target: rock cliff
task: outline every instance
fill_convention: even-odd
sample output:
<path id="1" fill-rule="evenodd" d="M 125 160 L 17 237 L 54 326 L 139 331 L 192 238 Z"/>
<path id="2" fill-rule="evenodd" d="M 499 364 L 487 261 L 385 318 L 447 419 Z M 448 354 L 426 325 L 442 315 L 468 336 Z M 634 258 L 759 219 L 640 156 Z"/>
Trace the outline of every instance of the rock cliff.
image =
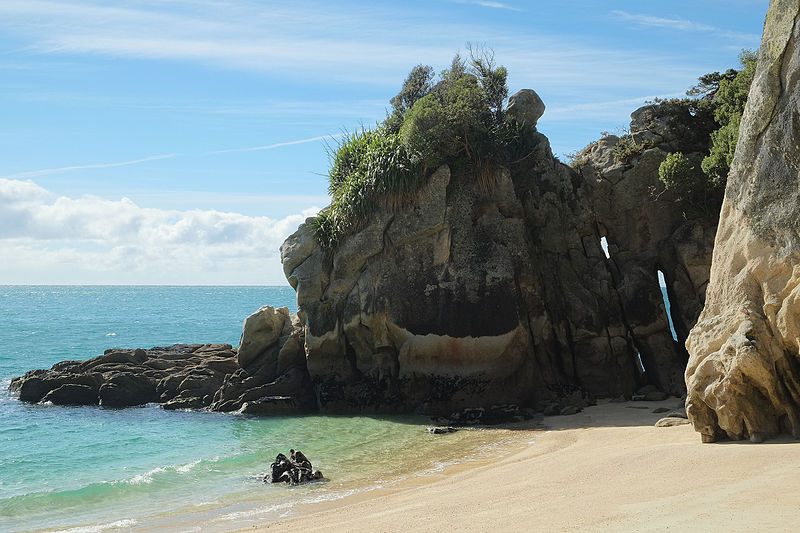
<path id="1" fill-rule="evenodd" d="M 576 170 L 554 159 L 547 138 L 532 128 L 529 153 L 506 168 L 497 168 L 482 178 L 444 166 L 435 171 L 409 207 L 379 212 L 331 251 L 318 245 L 309 220 L 281 248 L 285 276 L 297 292 L 299 318 L 304 326 L 307 366 L 320 409 L 327 412 L 364 411 L 445 413 L 464 407 L 506 402 L 539 407 L 566 395 L 629 396 L 646 383 L 678 396 L 685 392 L 683 374 L 688 356 L 682 346 L 704 303 L 716 222 L 686 216 L 681 206 L 668 196 L 654 197 L 651 191 L 658 186 L 658 166 L 669 151 L 706 152 L 709 132 L 705 126 L 688 130 L 661 104 L 635 111 L 629 137 L 607 136 L 590 148 Z M 528 91 L 513 99 L 513 114 L 534 125 L 545 106 Z M 673 341 L 657 277 L 658 269 L 666 275 L 679 342 Z M 606 237 L 611 258 L 605 256 L 600 239 Z"/>
<path id="2" fill-rule="evenodd" d="M 266 306 L 246 319 L 238 349 L 227 345 L 183 345 L 145 350 L 112 350 L 90 361 L 69 361 L 13 379 L 10 387 L 23 401 L 120 406 L 159 402 L 166 408 L 198 408 L 259 414 L 294 413 L 318 409 L 324 412 L 420 412 L 445 416 L 458 410 L 510 404 L 541 409 L 550 414 L 575 412 L 595 397 L 642 396 L 651 399 L 685 393 L 683 376 L 688 356 L 683 345 L 704 304 L 716 220 L 693 215 L 667 193 L 658 194 L 658 168 L 669 152 L 680 151 L 698 160 L 707 149 L 712 123 L 673 102 L 650 105 L 633 112 L 630 135 L 606 136 L 586 149 L 573 169 L 556 160 L 546 137 L 535 129 L 545 106 L 533 90 L 524 90 L 511 97 L 506 116 L 523 124 L 525 153 L 505 166 L 437 168 L 409 202 L 378 211 L 331 249 L 322 248 L 314 234 L 314 220 L 308 220 L 281 247 L 285 276 L 297 292 L 298 315 Z M 666 277 L 677 341 L 673 339 L 657 275 L 659 269 Z M 607 240 L 608 257 L 600 239 Z"/>
<path id="3" fill-rule="evenodd" d="M 757 70 L 741 125 L 736 152 L 729 177 L 714 251 L 707 303 L 686 344 L 691 356 L 686 370 L 688 415 L 705 443 L 722 438 L 759 440 L 783 431 L 800 438 L 800 113 L 800 50 L 799 3 L 795 0 L 773 0 L 768 12 Z"/>

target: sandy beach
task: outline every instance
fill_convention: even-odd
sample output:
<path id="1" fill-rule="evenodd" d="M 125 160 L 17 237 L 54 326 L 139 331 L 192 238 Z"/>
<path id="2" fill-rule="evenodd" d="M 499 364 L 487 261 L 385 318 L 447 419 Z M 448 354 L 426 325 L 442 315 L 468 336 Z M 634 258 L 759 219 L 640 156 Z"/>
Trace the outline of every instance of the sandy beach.
<path id="1" fill-rule="evenodd" d="M 704 444 L 690 425 L 662 428 L 653 425 L 662 415 L 651 412 L 659 406 L 674 407 L 678 399 L 660 402 L 601 403 L 576 415 L 545 418 L 544 425 L 521 425 L 510 430 L 509 452 L 494 462 L 483 460 L 449 467 L 439 476 L 415 477 L 392 488 L 362 493 L 338 501 L 307 505 L 298 509 L 298 516 L 259 527 L 260 531 L 604 531 L 795 531 L 800 514 L 800 443 L 786 438 L 755 444 L 745 442 Z"/>

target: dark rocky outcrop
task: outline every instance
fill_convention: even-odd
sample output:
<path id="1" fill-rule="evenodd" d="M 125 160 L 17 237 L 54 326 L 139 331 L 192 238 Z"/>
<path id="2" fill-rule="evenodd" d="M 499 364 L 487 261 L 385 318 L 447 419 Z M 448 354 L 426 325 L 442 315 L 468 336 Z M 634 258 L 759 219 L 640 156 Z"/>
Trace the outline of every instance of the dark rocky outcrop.
<path id="1" fill-rule="evenodd" d="M 702 152 L 707 150 L 709 131 L 705 124 L 689 136 L 683 121 L 673 119 L 665 106 L 650 106 L 634 113 L 630 138 L 605 137 L 589 149 L 577 171 L 553 158 L 547 138 L 532 129 L 529 152 L 506 168 L 498 167 L 477 179 L 467 171 L 453 172 L 447 165 L 435 170 L 410 207 L 376 213 L 331 252 L 318 245 L 310 223 L 302 224 L 281 249 L 285 275 L 297 292 L 299 317 L 305 329 L 308 369 L 319 407 L 325 412 L 359 411 L 448 413 L 462 408 L 509 403 L 542 408 L 576 392 L 583 397 L 629 397 L 646 383 L 678 397 L 685 392 L 683 373 L 688 356 L 682 345 L 704 302 L 715 223 L 686 216 L 682 207 L 667 195 L 655 198 L 651 190 L 659 185 L 657 167 L 670 151 Z M 665 272 L 679 341 L 673 341 L 657 278 L 658 269 Z M 543 109 L 533 98 L 513 97 L 514 117 L 538 117 Z M 607 259 L 599 242 L 605 236 L 612 256 Z M 633 143 L 621 151 L 619 143 Z M 646 372 L 640 371 L 639 353 Z"/>
<path id="2" fill-rule="evenodd" d="M 314 471 L 311 462 L 298 450 L 292 449 L 288 458 L 282 453 L 278 454 L 274 462 L 270 464 L 270 470 L 264 478 L 264 482 L 275 483 L 285 483 L 293 485 L 312 481 L 323 480 L 323 474 L 318 470 Z"/>
<path id="3" fill-rule="evenodd" d="M 12 380 L 9 390 L 19 393 L 20 400 L 33 403 L 48 402 L 58 405 L 100 405 L 106 407 L 126 407 L 158 402 L 165 409 L 207 409 L 221 411 L 237 411 L 249 414 L 294 414 L 314 409 L 315 404 L 306 369 L 303 345 L 303 332 L 296 317 L 289 314 L 286 308 L 263 307 L 245 320 L 240 347 L 236 350 L 228 344 L 177 344 L 172 346 L 130 350 L 116 349 L 107 350 L 103 355 L 84 361 L 66 361 L 58 363 L 48 370 L 34 370 Z"/>
<path id="4" fill-rule="evenodd" d="M 688 416 L 705 443 L 725 438 L 758 441 L 782 432 L 800 436 L 800 113 L 800 4 L 795 0 L 773 0 L 768 11 L 757 69 L 741 124 L 739 138 L 727 185 L 714 252 L 707 303 L 686 344 L 691 356 L 686 371 Z"/>

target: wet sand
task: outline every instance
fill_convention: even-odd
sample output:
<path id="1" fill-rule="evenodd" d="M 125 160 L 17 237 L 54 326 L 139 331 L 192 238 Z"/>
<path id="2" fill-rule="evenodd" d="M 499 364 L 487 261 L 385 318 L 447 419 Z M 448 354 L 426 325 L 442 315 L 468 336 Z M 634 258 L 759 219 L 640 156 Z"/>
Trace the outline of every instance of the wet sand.
<path id="1" fill-rule="evenodd" d="M 800 517 L 800 442 L 784 438 L 760 444 L 736 443 L 701 444 L 699 436 L 690 425 L 656 429 L 653 424 L 664 414 L 653 414 L 654 407 L 675 407 L 678 399 L 659 402 L 601 403 L 576 415 L 545 418 L 544 425 L 522 424 L 497 433 L 503 453 L 497 460 L 484 459 L 447 467 L 441 474 L 411 478 L 386 489 L 357 494 L 343 499 L 298 507 L 295 516 L 254 528 L 259 531 L 533 531 L 795 531 Z"/>

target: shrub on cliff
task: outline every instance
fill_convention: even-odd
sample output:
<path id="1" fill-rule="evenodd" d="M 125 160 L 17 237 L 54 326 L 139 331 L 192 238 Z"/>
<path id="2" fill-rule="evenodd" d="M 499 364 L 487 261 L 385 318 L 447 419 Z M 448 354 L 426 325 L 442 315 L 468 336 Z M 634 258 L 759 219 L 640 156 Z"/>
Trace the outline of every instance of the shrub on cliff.
<path id="1" fill-rule="evenodd" d="M 738 138 L 739 126 L 757 65 L 757 55 L 752 50 L 743 50 L 739 57 L 742 67 L 740 71 L 729 70 L 719 81 L 715 90 L 709 96 L 715 105 L 714 116 L 720 127 L 711 134 L 711 146 L 709 155 L 703 160 L 702 166 L 703 170 L 712 180 L 725 183 L 734 154 Z M 700 77 L 701 84 L 704 79 Z"/>
<path id="2" fill-rule="evenodd" d="M 671 191 L 677 200 L 683 202 L 691 214 L 697 216 L 715 216 L 720 208 L 722 188 L 721 183 L 712 179 L 703 172 L 698 160 L 694 160 L 680 152 L 669 154 L 659 167 L 659 179 L 666 190 Z"/>
<path id="3" fill-rule="evenodd" d="M 710 109 L 717 127 L 710 133 L 709 152 L 702 160 L 699 168 L 694 165 L 687 164 L 688 160 L 682 153 L 670 154 L 659 168 L 659 177 L 666 190 L 670 191 L 691 210 L 697 213 L 716 216 L 722 197 L 738 139 L 739 126 L 744 110 L 757 63 L 757 55 L 752 51 L 744 49 L 740 55 L 741 70 L 730 69 L 723 74 L 717 72 L 700 76 L 698 85 L 688 91 L 688 95 L 701 95 L 701 99 L 695 100 L 705 111 Z"/>
<path id="4" fill-rule="evenodd" d="M 345 135 L 336 147 L 328 151 L 331 162 L 329 191 L 333 202 L 311 223 L 319 241 L 325 248 L 334 248 L 343 236 L 355 230 L 378 208 L 396 210 L 411 201 L 429 173 L 444 162 L 472 172 L 483 185 L 488 181 L 486 177 L 497 165 L 519 159 L 520 152 L 531 144 L 523 141 L 532 128 L 505 122 L 503 108 L 508 94 L 506 68 L 495 66 L 493 54 L 483 49 L 470 49 L 469 64 L 457 54 L 449 68 L 444 70 L 434 85 L 433 68 L 423 65 L 414 66 L 400 91 L 390 102 L 392 110 L 384 122 L 371 129 Z"/>

